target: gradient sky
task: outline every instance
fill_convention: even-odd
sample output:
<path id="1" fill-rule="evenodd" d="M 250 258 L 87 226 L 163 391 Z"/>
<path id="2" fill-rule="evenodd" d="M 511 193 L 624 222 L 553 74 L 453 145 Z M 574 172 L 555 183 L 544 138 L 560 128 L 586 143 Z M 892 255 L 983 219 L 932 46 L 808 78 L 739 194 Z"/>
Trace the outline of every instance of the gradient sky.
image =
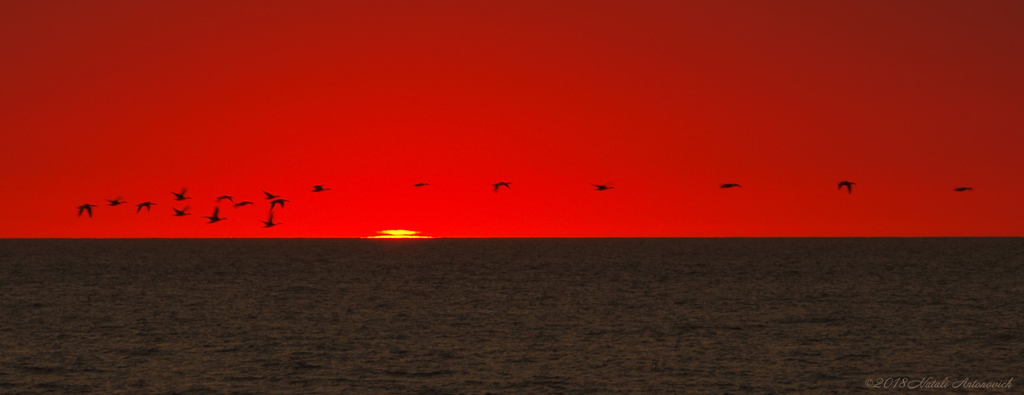
<path id="1" fill-rule="evenodd" d="M 1024 236 L 1024 1 L 436 1 L 372 1 L 245 1 L 0 1 L 0 181 L 4 211 L 0 237 L 361 237 L 386 229 L 410 229 L 447 237 L 932 236 Z M 221 208 L 228 221 L 205 225 L 219 195 L 258 202 L 249 208 Z M 292 201 L 274 214 L 281 227 L 262 229 L 268 208 L 260 190 L 272 191 Z M 189 187 L 193 216 L 171 217 L 172 192 Z M 96 203 L 94 218 L 77 217 L 77 205 Z M 155 201 L 153 212 L 136 214 L 134 203 Z M 841 180 L 857 182 L 851 195 L 836 189 Z M 596 193 L 590 183 L 612 183 L 617 189 Z M 131 204 L 107 208 L 105 200 L 120 196 Z M 493 193 L 491 183 L 510 181 L 512 189 Z M 316 183 L 334 189 L 317 195 L 308 191 Z M 742 188 L 720 189 L 721 183 L 740 183 Z"/>

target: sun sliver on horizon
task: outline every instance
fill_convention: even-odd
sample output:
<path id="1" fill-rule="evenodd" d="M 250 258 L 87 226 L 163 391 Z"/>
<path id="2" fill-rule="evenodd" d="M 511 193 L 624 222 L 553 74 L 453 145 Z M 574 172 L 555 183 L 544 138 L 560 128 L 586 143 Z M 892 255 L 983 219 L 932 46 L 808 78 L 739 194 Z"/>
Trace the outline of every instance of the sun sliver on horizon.
<path id="1" fill-rule="evenodd" d="M 421 235 L 419 231 L 397 229 L 395 230 L 386 230 L 378 231 L 378 235 L 368 236 L 364 238 L 368 239 L 431 239 L 435 237 L 431 236 Z"/>

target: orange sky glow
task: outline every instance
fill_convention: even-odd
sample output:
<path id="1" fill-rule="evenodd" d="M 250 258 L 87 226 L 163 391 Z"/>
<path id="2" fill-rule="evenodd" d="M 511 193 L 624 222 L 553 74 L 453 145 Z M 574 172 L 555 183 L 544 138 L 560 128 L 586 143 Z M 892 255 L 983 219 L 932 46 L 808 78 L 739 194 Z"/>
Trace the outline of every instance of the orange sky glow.
<path id="1" fill-rule="evenodd" d="M 1024 163 L 1024 2 L 1015 1 L 441 1 L 142 1 L 7 1 L 0 4 L 0 128 L 4 142 L 0 159 L 1 237 L 369 237 L 385 229 L 412 229 L 434 237 L 975 236 L 1024 236 L 1024 185 L 1019 182 Z M 273 227 L 263 228 L 271 207 L 264 190 L 288 200 L 287 206 L 274 208 Z M 185 205 L 171 194 L 188 187 L 191 216 L 172 216 Z M 94 204 L 93 217 L 76 215 L 85 203 Z M 218 204 L 224 221 L 205 223 Z M 836 190 L 842 180 L 854 181 L 853 193 Z M 255 203 L 237 208 L 217 196 Z M 105 200 L 119 197 L 128 203 L 111 208 Z M 156 203 L 150 211 L 136 209 L 144 200 Z M 609 184 L 615 188 L 597 192 L 592 184 Z M 320 183 L 331 190 L 311 192 Z M 493 183 L 510 182 L 496 192 Z"/>

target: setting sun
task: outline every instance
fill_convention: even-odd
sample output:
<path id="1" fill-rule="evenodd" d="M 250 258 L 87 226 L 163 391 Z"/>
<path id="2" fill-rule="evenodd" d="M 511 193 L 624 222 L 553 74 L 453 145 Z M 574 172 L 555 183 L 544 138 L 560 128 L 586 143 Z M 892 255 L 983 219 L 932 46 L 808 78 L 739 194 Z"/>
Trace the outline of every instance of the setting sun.
<path id="1" fill-rule="evenodd" d="M 420 232 L 416 231 L 406 230 L 397 230 L 385 230 L 379 231 L 380 235 L 370 236 L 366 237 L 375 239 L 382 238 L 390 239 L 401 238 L 415 238 L 419 239 L 428 238 L 434 238 L 431 236 L 425 236 L 419 235 Z"/>

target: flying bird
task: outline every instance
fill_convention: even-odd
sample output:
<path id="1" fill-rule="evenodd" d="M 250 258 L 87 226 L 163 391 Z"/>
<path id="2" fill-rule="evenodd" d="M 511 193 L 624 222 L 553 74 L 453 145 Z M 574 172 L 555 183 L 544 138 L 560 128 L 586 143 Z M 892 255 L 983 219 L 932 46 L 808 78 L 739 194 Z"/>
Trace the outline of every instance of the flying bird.
<path id="1" fill-rule="evenodd" d="M 594 186 L 596 191 L 602 191 L 610 189 L 614 189 L 614 187 L 613 186 L 594 184 L 590 184 Z"/>
<path id="2" fill-rule="evenodd" d="M 726 188 L 741 187 L 741 185 L 732 183 L 728 183 L 726 184 L 722 184 L 720 188 Z"/>
<path id="3" fill-rule="evenodd" d="M 273 220 L 273 212 L 271 211 L 269 215 L 269 217 L 267 221 L 260 221 L 263 222 L 265 226 L 263 227 L 266 228 L 273 227 L 273 226 L 281 224 L 282 223 L 274 223 Z"/>
<path id="4" fill-rule="evenodd" d="M 968 191 L 973 191 L 974 189 L 975 188 L 967 187 L 961 187 L 953 190 L 959 192 Z"/>
<path id="5" fill-rule="evenodd" d="M 222 201 L 220 200 L 228 200 L 233 203 L 233 197 L 231 196 L 225 195 L 217 198 L 217 202 L 218 204 Z"/>
<path id="6" fill-rule="evenodd" d="M 144 203 L 137 204 L 137 214 L 140 212 L 143 207 L 147 208 L 148 213 L 151 209 L 151 205 L 155 205 L 155 203 L 147 202 L 142 202 Z"/>
<path id="7" fill-rule="evenodd" d="M 284 207 L 285 203 L 285 202 L 289 202 L 289 200 L 281 199 L 277 199 L 272 201 L 271 202 L 271 210 L 273 210 L 275 206 L 279 204 L 282 208 Z"/>
<path id="8" fill-rule="evenodd" d="M 126 203 L 128 202 L 121 200 L 121 197 L 117 197 L 115 200 L 105 199 L 109 202 L 109 206 L 115 206 Z"/>
<path id="9" fill-rule="evenodd" d="M 190 209 L 190 205 L 186 205 L 183 209 L 179 210 L 173 207 L 172 208 L 175 212 L 174 216 L 182 216 L 191 215 L 191 213 L 186 212 Z"/>
<path id="10" fill-rule="evenodd" d="M 310 192 L 319 192 L 331 190 L 330 188 L 326 188 L 322 185 L 314 185 L 313 188 L 314 189 Z"/>
<path id="11" fill-rule="evenodd" d="M 419 183 L 412 185 L 417 188 L 425 186 L 429 186 L 431 184 L 427 183 Z"/>
<path id="12" fill-rule="evenodd" d="M 852 194 L 852 185 L 855 185 L 855 183 L 847 181 L 843 181 L 839 183 L 838 184 L 838 190 L 842 191 L 841 190 L 844 186 L 848 188 L 848 193 Z"/>
<path id="13" fill-rule="evenodd" d="M 219 221 L 227 219 L 228 218 L 225 218 L 219 217 L 219 207 L 215 207 L 215 209 L 212 215 L 212 216 L 203 217 L 209 219 L 209 224 L 215 223 Z"/>
<path id="14" fill-rule="evenodd" d="M 85 204 L 83 205 L 78 207 L 78 216 L 80 217 L 83 212 L 83 211 L 87 212 L 90 218 L 92 218 L 92 207 L 96 207 L 96 205 L 89 204 Z"/>
<path id="15" fill-rule="evenodd" d="M 176 196 L 175 200 L 177 201 L 181 201 L 186 199 L 190 199 L 190 197 L 185 196 L 187 190 L 188 189 L 183 187 L 181 193 L 170 192 Z"/>
<path id="16" fill-rule="evenodd" d="M 266 199 L 268 200 L 273 199 L 280 197 L 278 195 L 274 195 L 268 192 L 264 191 L 262 192 L 266 195 Z"/>
<path id="17" fill-rule="evenodd" d="M 498 182 L 500 183 L 493 184 L 494 188 L 494 192 L 496 193 L 498 192 L 500 187 L 503 186 L 509 189 L 510 189 L 510 183 L 508 182 Z"/>
<path id="18" fill-rule="evenodd" d="M 235 208 L 247 205 L 253 205 L 254 203 L 250 201 L 241 201 L 243 202 L 235 203 L 234 206 Z"/>

